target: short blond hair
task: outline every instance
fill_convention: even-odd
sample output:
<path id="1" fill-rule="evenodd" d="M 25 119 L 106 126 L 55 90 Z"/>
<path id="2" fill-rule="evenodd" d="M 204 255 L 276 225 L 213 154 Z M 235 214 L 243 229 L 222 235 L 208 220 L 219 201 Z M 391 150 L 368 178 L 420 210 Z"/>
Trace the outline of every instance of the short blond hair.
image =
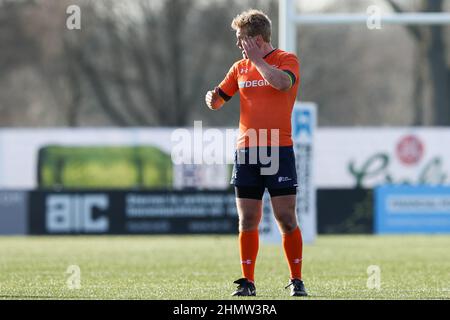
<path id="1" fill-rule="evenodd" d="M 271 38 L 271 27 L 272 23 L 268 16 L 260 10 L 253 9 L 249 9 L 241 13 L 234 18 L 230 26 L 235 30 L 242 29 L 245 34 L 252 37 L 259 35 L 261 35 L 265 42 L 270 42 Z"/>

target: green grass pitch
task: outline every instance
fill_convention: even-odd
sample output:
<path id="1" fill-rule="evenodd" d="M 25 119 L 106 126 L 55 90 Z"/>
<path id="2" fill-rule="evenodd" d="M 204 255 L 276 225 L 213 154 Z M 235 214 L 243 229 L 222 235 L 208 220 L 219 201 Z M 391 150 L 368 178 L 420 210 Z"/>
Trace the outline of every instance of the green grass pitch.
<path id="1" fill-rule="evenodd" d="M 0 298 L 7 299 L 240 299 L 229 296 L 236 286 L 231 282 L 240 277 L 237 236 L 197 236 L 81 237 L 0 237 Z M 257 299 L 450 299 L 450 236 L 430 236 L 319 236 L 314 245 L 304 245 L 303 277 L 310 296 L 306 298 L 292 298 L 284 288 L 288 279 L 288 269 L 280 246 L 261 243 L 256 268 Z M 374 264 L 380 267 L 381 285 L 380 290 L 367 288 L 367 267 Z M 69 265 L 79 265 L 81 272 L 80 289 L 70 289 L 67 283 L 71 275 L 65 272 Z"/>

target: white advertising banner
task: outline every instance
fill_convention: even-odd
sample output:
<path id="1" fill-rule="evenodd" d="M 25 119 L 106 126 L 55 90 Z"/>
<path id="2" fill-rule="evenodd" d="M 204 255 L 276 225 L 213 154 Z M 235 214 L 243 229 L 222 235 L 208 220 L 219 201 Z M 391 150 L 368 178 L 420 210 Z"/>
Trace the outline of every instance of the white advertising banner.
<path id="1" fill-rule="evenodd" d="M 414 185 L 424 184 L 429 185 L 450 185 L 450 128 L 317 128 L 314 138 L 314 162 L 312 178 L 317 188 L 352 188 L 357 187 L 370 188 L 387 183 L 408 183 Z M 37 172 L 38 152 L 40 148 L 50 145 L 75 146 L 95 146 L 154 145 L 170 155 L 174 144 L 171 139 L 174 129 L 170 128 L 137 128 L 133 129 L 98 128 L 82 129 L 0 129 L 0 189 L 32 189 L 37 187 Z M 229 165 L 233 163 L 234 137 L 233 129 L 214 129 L 222 132 L 223 136 L 230 136 L 226 140 L 226 153 L 218 156 Z M 228 170 L 219 170 L 215 168 L 214 173 L 224 172 L 215 176 L 215 186 L 228 186 L 230 177 Z M 228 135 L 224 131 L 230 130 Z"/>
<path id="2" fill-rule="evenodd" d="M 141 145 L 153 145 L 170 154 L 170 139 L 171 129 L 160 129 L 156 130 L 140 129 L 133 129 L 85 128 L 83 129 L 6 129 L 0 130 L 0 188 L 5 189 L 32 189 L 37 187 L 38 153 L 40 148 L 51 145 L 66 146 L 118 146 Z"/>
<path id="3" fill-rule="evenodd" d="M 172 157 L 172 150 L 181 143 L 175 139 L 178 131 L 186 132 L 193 143 L 184 143 L 185 156 L 200 158 L 198 163 L 194 162 L 195 170 L 189 170 L 189 165 L 173 164 L 174 188 L 195 187 L 202 189 L 223 189 L 229 187 L 230 174 L 228 168 L 224 164 L 232 164 L 235 140 L 235 130 L 227 129 L 215 129 L 227 144 L 227 153 L 218 155 L 217 163 L 207 163 L 209 153 L 216 151 L 207 148 L 209 144 L 202 141 L 208 139 L 207 134 L 198 134 L 195 130 L 209 133 L 208 129 L 199 128 L 195 129 L 189 128 L 127 128 L 123 129 L 115 128 L 85 128 L 75 129 L 63 128 L 59 129 L 6 129 L 0 130 L 0 189 L 33 189 L 38 187 L 38 157 L 40 149 L 48 146 L 81 147 L 88 147 L 145 146 L 154 146 Z M 201 147 L 196 149 L 197 145 Z"/>
<path id="4" fill-rule="evenodd" d="M 314 176 L 317 188 L 353 188 L 357 187 L 370 188 L 385 184 L 438 185 L 450 185 L 450 128 L 387 128 L 381 127 L 379 128 L 322 128 L 318 130 L 316 137 Z"/>

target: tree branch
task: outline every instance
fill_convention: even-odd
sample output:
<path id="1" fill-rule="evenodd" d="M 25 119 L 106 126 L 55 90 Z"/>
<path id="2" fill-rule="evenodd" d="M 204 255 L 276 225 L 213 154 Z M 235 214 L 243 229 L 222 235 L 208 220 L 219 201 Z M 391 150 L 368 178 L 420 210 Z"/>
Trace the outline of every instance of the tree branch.
<path id="1" fill-rule="evenodd" d="M 411 25 L 406 25 L 405 27 L 414 38 L 418 41 L 420 41 L 422 37 L 420 30 L 417 26 Z M 386 0 L 388 3 L 396 13 L 404 13 L 405 11 L 404 9 L 400 7 L 397 3 L 392 0 Z"/>
<path id="2" fill-rule="evenodd" d="M 100 76 L 97 71 L 83 55 L 82 52 L 79 56 L 79 63 L 81 68 L 84 72 L 87 78 L 98 101 L 100 106 L 110 118 L 115 123 L 120 126 L 127 126 L 128 124 L 125 120 L 121 114 L 116 111 L 110 98 L 105 87 L 104 86 Z"/>
<path id="3" fill-rule="evenodd" d="M 142 112 L 135 103 L 132 95 L 130 91 L 129 85 L 124 75 L 126 71 L 127 67 L 126 62 L 123 55 L 123 49 L 126 45 L 122 40 L 119 34 L 116 24 L 111 20 L 107 20 L 105 24 L 106 28 L 111 40 L 111 46 L 114 62 L 114 67 L 116 68 L 116 72 L 117 76 L 114 82 L 115 82 L 119 89 L 120 97 L 125 107 L 128 112 L 127 113 L 133 120 L 136 124 L 141 125 L 148 125 L 147 115 Z"/>

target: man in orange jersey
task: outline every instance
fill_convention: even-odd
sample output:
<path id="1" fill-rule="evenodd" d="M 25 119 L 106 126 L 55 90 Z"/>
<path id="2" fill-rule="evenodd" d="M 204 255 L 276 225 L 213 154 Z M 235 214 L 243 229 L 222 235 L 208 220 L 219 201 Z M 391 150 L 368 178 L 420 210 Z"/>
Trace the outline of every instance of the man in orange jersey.
<path id="1" fill-rule="evenodd" d="M 302 238 L 296 217 L 296 193 L 297 181 L 295 159 L 291 134 L 291 115 L 300 80 L 298 59 L 295 55 L 273 47 L 271 43 L 271 21 L 263 12 L 253 9 L 244 12 L 235 17 L 231 25 L 236 32 L 237 44 L 244 58 L 233 64 L 223 81 L 213 90 L 207 92 L 205 99 L 207 106 L 216 111 L 238 91 L 240 95 L 240 113 L 239 134 L 231 184 L 235 186 L 236 200 L 239 217 L 239 246 L 243 278 L 235 281 L 238 286 L 233 296 L 256 296 L 254 273 L 259 244 L 258 228 L 262 215 L 262 198 L 266 187 L 270 193 L 273 210 L 282 235 L 283 247 L 290 271 L 290 281 L 286 288 L 290 286 L 292 296 L 307 296 L 301 275 L 302 261 Z M 270 173 L 269 166 L 276 169 Z M 271 163 L 266 161 L 268 155 Z"/>

